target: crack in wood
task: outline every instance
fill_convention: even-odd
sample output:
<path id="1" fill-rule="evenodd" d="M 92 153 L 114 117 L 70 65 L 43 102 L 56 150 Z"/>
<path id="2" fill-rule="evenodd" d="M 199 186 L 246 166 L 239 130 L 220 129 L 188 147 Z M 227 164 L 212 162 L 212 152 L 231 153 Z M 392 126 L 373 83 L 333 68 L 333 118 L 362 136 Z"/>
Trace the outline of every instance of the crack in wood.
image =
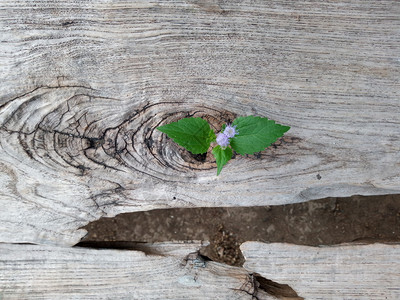
<path id="1" fill-rule="evenodd" d="M 273 296 L 279 299 L 292 300 L 304 300 L 304 298 L 299 296 L 289 285 L 285 284 L 281 284 L 268 279 L 264 277 L 257 273 L 253 273 L 253 278 L 255 282 L 254 285 L 256 287 L 255 296 L 257 295 L 257 290 L 260 289 Z"/>
<path id="2" fill-rule="evenodd" d="M 304 298 L 299 296 L 288 284 L 281 284 L 268 279 L 257 273 L 253 273 L 249 272 L 246 280 L 243 284 L 238 290 L 244 292 L 249 295 L 255 300 L 260 300 L 265 299 L 265 293 L 270 296 L 272 296 L 277 299 L 288 300 L 304 300 Z"/>
<path id="3" fill-rule="evenodd" d="M 268 279 L 257 273 L 248 272 L 244 282 L 240 288 L 234 290 L 244 292 L 256 300 L 262 300 L 263 298 L 260 291 L 264 291 L 269 295 L 276 297 L 277 299 L 294 300 L 304 300 L 304 298 L 299 296 L 288 284 L 281 284 Z M 114 241 L 115 242 L 105 241 L 93 241 L 85 242 L 83 241 L 74 246 L 76 247 L 80 247 L 96 249 L 114 249 L 132 251 L 140 251 L 151 256 L 165 256 L 165 254 L 157 250 L 148 243 L 140 242 Z M 199 268 L 202 269 L 207 267 L 208 262 L 213 262 L 213 260 L 205 255 L 201 254 L 201 248 L 198 251 L 189 253 L 183 260 L 182 266 L 189 266 L 195 270 Z M 239 270 L 245 270 L 243 267 L 235 267 Z M 224 265 L 222 262 L 218 264 Z M 236 276 L 233 273 L 232 276 Z"/>

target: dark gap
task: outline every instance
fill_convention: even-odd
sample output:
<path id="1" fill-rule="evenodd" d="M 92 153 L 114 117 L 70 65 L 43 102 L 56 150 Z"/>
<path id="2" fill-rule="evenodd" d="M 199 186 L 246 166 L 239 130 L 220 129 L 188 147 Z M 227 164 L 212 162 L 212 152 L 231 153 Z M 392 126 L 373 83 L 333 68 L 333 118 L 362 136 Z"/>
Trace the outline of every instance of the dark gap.
<path id="1" fill-rule="evenodd" d="M 152 148 L 154 142 L 152 138 L 151 137 L 149 138 L 145 138 L 145 140 L 144 140 L 147 147 L 150 149 Z"/>
<path id="2" fill-rule="evenodd" d="M 78 247 L 82 247 L 98 249 L 107 249 L 128 250 L 132 250 L 144 252 L 147 255 L 153 255 L 162 256 L 165 254 L 157 252 L 154 248 L 150 248 L 148 243 L 143 242 L 119 241 L 110 242 L 108 241 L 83 241 L 76 245 Z"/>
<path id="3" fill-rule="evenodd" d="M 95 138 L 87 138 L 87 139 L 89 143 L 88 149 L 96 149 L 100 147 L 101 147 L 104 142 L 104 140 L 103 139 Z"/>
<path id="4" fill-rule="evenodd" d="M 299 296 L 298 295 L 289 285 L 285 284 L 280 284 L 271 280 L 267 279 L 263 277 L 259 274 L 254 272 L 253 276 L 257 283 L 257 289 L 260 289 L 273 296 L 279 299 L 292 300 L 304 300 L 304 298 Z"/>
<path id="5" fill-rule="evenodd" d="M 207 153 L 208 152 L 201 154 L 194 154 L 190 153 L 190 157 L 191 155 L 193 158 L 194 159 L 197 161 L 201 162 L 205 162 L 206 161 Z"/>
<path id="6" fill-rule="evenodd" d="M 201 254 L 215 261 L 237 266 L 242 266 L 244 260 L 239 248 L 240 244 L 246 241 L 281 242 L 303 245 L 330 245 L 355 242 L 360 243 L 368 243 L 381 242 L 387 243 L 400 242 L 400 195 L 387 195 L 385 196 L 356 196 L 345 198 L 329 198 L 295 204 L 275 206 L 214 208 L 188 208 L 166 209 L 122 214 L 112 218 L 103 218 L 84 227 L 88 232 L 87 236 L 76 246 L 89 246 L 99 248 L 110 248 L 129 249 L 140 242 L 155 242 L 197 240 L 209 240 L 211 245 L 201 250 Z"/>

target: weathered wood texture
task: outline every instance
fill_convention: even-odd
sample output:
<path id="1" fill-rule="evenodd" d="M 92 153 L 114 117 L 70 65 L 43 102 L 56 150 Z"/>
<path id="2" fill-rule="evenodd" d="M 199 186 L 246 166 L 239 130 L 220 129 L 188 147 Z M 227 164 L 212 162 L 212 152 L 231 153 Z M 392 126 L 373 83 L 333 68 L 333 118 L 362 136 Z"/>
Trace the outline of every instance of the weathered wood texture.
<path id="1" fill-rule="evenodd" d="M 207 261 L 197 254 L 200 244 L 180 244 L 164 243 L 153 245 L 144 245 L 148 254 L 138 251 L 102 250 L 35 245 L 0 244 L 0 298 L 9 299 L 260 299 L 276 299 L 270 293 L 284 299 L 400 299 L 400 246 L 379 244 L 359 246 L 348 246 L 317 248 L 283 244 L 268 244 L 248 242 L 240 246 L 246 258 L 245 268 L 232 267 L 213 262 Z"/>
<path id="2" fill-rule="evenodd" d="M 379 244 L 351 246 L 347 245 L 334 247 L 313 247 L 284 244 L 269 244 L 253 242 L 247 242 L 241 245 L 241 249 L 246 259 L 245 268 L 254 271 L 271 280 L 282 284 L 286 284 L 296 291 L 298 295 L 307 299 L 400 299 L 400 246 Z"/>
<path id="3" fill-rule="evenodd" d="M 199 245 L 189 244 L 179 244 L 175 245 L 167 244 L 156 245 L 157 251 L 165 255 L 146 255 L 142 252 L 136 251 L 101 250 L 32 245 L 15 245 L 0 244 L 0 299 L 11 299 L 160 299 L 252 299 L 253 295 L 264 295 L 255 291 L 253 277 L 243 268 L 232 267 L 212 262 L 206 262 L 196 255 Z M 261 299 L 269 299 L 269 296 Z"/>
<path id="4" fill-rule="evenodd" d="M 0 241 L 65 244 L 76 244 L 85 233 L 78 228 L 95 219 L 129 211 L 146 210 L 163 207 L 268 205 L 298 202 L 328 196 L 368 195 L 400 192 L 400 108 L 399 104 L 400 2 L 396 1 L 169 1 L 4 1 L 0 2 L 0 177 Z M 276 145 L 255 156 L 235 157 L 217 178 L 215 162 L 209 152 L 204 159 L 191 155 L 156 130 L 157 126 L 188 116 L 202 117 L 210 121 L 215 129 L 236 116 L 252 114 L 268 117 L 293 128 Z"/>

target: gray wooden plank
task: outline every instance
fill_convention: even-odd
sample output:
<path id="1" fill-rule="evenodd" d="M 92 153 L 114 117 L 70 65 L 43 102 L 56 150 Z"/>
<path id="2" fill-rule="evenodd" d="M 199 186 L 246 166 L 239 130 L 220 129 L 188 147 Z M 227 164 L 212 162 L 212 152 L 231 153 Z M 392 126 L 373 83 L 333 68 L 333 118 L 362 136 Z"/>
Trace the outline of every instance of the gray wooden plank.
<path id="1" fill-rule="evenodd" d="M 270 244 L 255 242 L 246 242 L 240 246 L 246 260 L 244 267 L 256 272 L 272 281 L 289 285 L 298 295 L 307 299 L 400 299 L 400 245 L 373 244 L 369 245 L 348 245 L 325 247 L 313 247 L 274 243 Z"/>
<path id="2" fill-rule="evenodd" d="M 212 262 L 206 262 L 195 254 L 201 244 L 179 244 L 166 243 L 150 246 L 157 248 L 161 255 L 148 255 L 139 251 L 115 250 L 99 250 L 83 248 L 60 247 L 37 245 L 0 244 L 0 298 L 5 299 L 154 299 L 252 299 L 252 295 L 245 291 L 245 287 L 251 284 L 248 272 L 242 268 L 232 267 Z"/>
<path id="3" fill-rule="evenodd" d="M 396 1 L 250 1 L 88 1 L 0 1 L 0 200 L 3 208 L 0 212 L 0 242 L 75 245 L 85 233 L 77 228 L 103 216 L 112 217 L 118 213 L 167 207 L 214 206 L 248 206 L 292 203 L 329 196 L 388 194 L 400 192 L 400 108 L 399 103 L 400 3 Z M 216 129 L 236 116 L 253 114 L 271 118 L 292 128 L 282 140 L 259 155 L 246 157 L 236 156 L 217 178 L 215 162 L 210 153 L 201 162 L 155 130 L 157 126 L 190 115 L 206 118 Z"/>

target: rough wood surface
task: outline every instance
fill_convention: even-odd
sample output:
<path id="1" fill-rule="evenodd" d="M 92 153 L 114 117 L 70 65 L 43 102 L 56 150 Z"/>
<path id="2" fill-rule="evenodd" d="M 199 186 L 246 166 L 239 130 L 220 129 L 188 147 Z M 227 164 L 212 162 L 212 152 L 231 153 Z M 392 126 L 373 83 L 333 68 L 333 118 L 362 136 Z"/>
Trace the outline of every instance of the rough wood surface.
<path id="1" fill-rule="evenodd" d="M 400 246 L 376 244 L 372 245 L 344 246 L 319 248 L 284 244 L 270 244 L 248 242 L 240 246 L 246 258 L 245 268 L 232 267 L 205 260 L 198 253 L 201 243 L 163 243 L 152 245 L 143 245 L 147 252 L 124 250 L 101 250 L 40 245 L 0 244 L 0 298 L 7 299 L 176 299 L 277 299 L 297 300 L 304 299 L 398 299 L 400 295 Z"/>
<path id="2" fill-rule="evenodd" d="M 255 291 L 253 277 L 243 268 L 232 267 L 212 262 L 206 262 L 196 254 L 200 244 L 162 244 L 156 245 L 157 251 L 165 255 L 146 255 L 142 252 L 136 251 L 99 250 L 80 248 L 69 248 L 35 245 L 18 245 L 0 244 L 0 299 L 125 299 L 252 299 L 253 295 L 263 295 Z M 266 296 L 261 299 L 272 299 Z"/>
<path id="3" fill-rule="evenodd" d="M 307 299 L 400 299 L 400 245 L 385 245 L 381 244 L 363 245 L 348 245 L 333 247 L 313 247 L 284 244 L 269 244 L 254 242 L 247 242 L 241 245 L 241 249 L 246 259 L 245 268 L 256 272 L 272 281 L 289 285 L 298 295 Z"/>
<path id="4" fill-rule="evenodd" d="M 394 1 L 189 1 L 5 1 L 0 2 L 0 172 L 0 241 L 74 245 L 85 233 L 76 229 L 102 216 L 111 216 L 123 212 L 169 207 L 200 206 L 248 206 L 290 203 L 330 196 L 400 193 L 400 108 L 399 104 L 400 52 L 400 1 Z M 251 114 L 268 117 L 293 128 L 276 145 L 257 155 L 246 157 L 236 156 L 217 178 L 215 162 L 209 152 L 205 158 L 192 156 L 154 129 L 160 125 L 188 116 L 202 117 L 210 121 L 215 129 L 236 116 Z"/>

